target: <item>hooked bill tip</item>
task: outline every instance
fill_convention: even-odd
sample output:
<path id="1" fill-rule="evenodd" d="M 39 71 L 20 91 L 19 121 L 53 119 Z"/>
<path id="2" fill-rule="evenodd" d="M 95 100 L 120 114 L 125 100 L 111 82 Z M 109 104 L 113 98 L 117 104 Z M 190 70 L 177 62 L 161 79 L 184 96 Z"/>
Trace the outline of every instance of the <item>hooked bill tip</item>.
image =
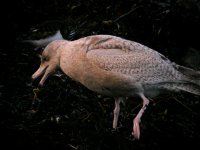
<path id="1" fill-rule="evenodd" d="M 32 81 L 35 80 L 34 76 L 32 76 L 31 79 Z"/>
<path id="2" fill-rule="evenodd" d="M 40 81 L 38 85 L 39 87 L 43 87 L 44 83 L 45 82 Z"/>
<path id="3" fill-rule="evenodd" d="M 38 85 L 38 89 L 39 88 L 43 87 L 43 84 L 39 83 Z"/>

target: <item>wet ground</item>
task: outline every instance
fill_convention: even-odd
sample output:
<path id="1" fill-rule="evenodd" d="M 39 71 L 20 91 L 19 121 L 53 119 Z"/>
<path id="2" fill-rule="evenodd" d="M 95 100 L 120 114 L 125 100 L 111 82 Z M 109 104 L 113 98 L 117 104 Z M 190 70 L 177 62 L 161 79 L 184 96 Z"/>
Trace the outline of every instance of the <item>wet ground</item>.
<path id="1" fill-rule="evenodd" d="M 32 2 L 20 0 L 16 5 L 8 4 L 10 11 L 5 24 L 6 33 L 0 49 L 0 63 L 2 67 L 1 73 L 0 90 L 0 118 L 1 145 L 7 148 L 32 149 L 36 150 L 53 148 L 54 149 L 100 150 L 105 149 L 121 149 L 125 150 L 140 149 L 159 149 L 180 148 L 180 147 L 193 149 L 200 146 L 200 97 L 185 93 L 169 93 L 153 98 L 147 110 L 142 119 L 141 126 L 141 139 L 138 141 L 130 136 L 132 128 L 132 121 L 138 112 L 141 105 L 141 100 L 137 97 L 128 98 L 125 104 L 121 106 L 121 111 L 119 121 L 119 127 L 117 131 L 112 130 L 112 125 L 114 102 L 113 98 L 108 97 L 91 92 L 78 83 L 63 75 L 54 75 L 47 80 L 45 86 L 36 91 L 38 80 L 32 82 L 30 78 L 33 73 L 38 67 L 40 62 L 38 56 L 41 52 L 41 48 L 37 49 L 33 46 L 22 42 L 23 40 L 43 38 L 53 34 L 59 29 L 64 37 L 69 40 L 74 40 L 88 35 L 97 34 L 110 34 L 115 35 L 142 43 L 158 51 L 178 63 L 195 69 L 199 69 L 199 53 L 200 49 L 198 35 L 199 35 L 200 15 L 200 4 L 194 0 L 168 1 L 152 1 L 148 2 L 140 0 L 136 1 L 103 1 L 99 2 L 91 1 L 86 2 L 81 0 L 65 2 L 61 0 L 56 2 L 52 0 L 48 2 L 44 0 Z"/>

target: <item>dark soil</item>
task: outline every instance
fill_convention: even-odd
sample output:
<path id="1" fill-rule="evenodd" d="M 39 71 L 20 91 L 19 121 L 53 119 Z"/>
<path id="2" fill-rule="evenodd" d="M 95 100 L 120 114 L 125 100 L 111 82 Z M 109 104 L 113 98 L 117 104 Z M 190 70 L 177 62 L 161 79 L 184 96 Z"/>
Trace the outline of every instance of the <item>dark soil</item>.
<path id="1" fill-rule="evenodd" d="M 141 138 L 139 141 L 130 136 L 132 129 L 132 121 L 138 112 L 141 101 L 138 97 L 134 97 L 128 98 L 125 105 L 121 105 L 121 111 L 119 121 L 119 128 L 116 132 L 112 130 L 112 124 L 114 104 L 113 98 L 94 93 L 68 77 L 55 75 L 50 77 L 47 81 L 44 87 L 40 88 L 38 93 L 34 94 L 33 90 L 37 88 L 38 80 L 31 82 L 31 76 L 39 66 L 40 61 L 37 55 L 42 51 L 21 41 L 31 39 L 31 40 L 43 38 L 51 35 L 60 29 L 63 36 L 69 40 L 74 40 L 86 36 L 96 34 L 109 34 L 119 36 L 127 39 L 136 41 L 148 46 L 160 52 L 176 63 L 199 70 L 200 62 L 200 46 L 199 42 L 200 28 L 200 2 L 196 0 L 153 0 L 149 1 L 141 0 L 103 0 L 99 1 L 91 0 L 87 1 L 81 0 L 36 0 L 32 1 L 26 0 L 11 1 L 7 0 L 2 6 L 6 8 L 1 14 L 2 24 L 2 38 L 0 52 L 0 63 L 2 68 L 0 74 L 0 144 L 2 148 L 29 149 L 39 150 L 44 149 L 101 150 L 108 149 L 122 150 L 151 149 L 160 149 L 185 148 L 193 149 L 200 146 L 200 97 L 186 93 L 169 93 L 153 98 L 153 99 L 142 119 L 141 126 Z"/>

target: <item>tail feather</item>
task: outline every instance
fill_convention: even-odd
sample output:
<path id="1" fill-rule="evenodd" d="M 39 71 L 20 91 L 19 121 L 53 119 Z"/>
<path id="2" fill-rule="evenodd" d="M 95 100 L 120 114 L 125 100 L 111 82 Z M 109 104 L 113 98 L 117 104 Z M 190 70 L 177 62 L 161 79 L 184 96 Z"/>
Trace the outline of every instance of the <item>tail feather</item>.
<path id="1" fill-rule="evenodd" d="M 197 95 L 200 95 L 200 86 L 196 84 L 192 83 L 188 83 L 186 84 L 182 84 L 178 86 L 177 85 L 177 89 L 187 92 Z"/>
<path id="2" fill-rule="evenodd" d="M 192 80 L 200 80 L 200 71 L 193 70 L 193 69 L 182 66 L 175 64 L 174 63 L 174 68 L 180 72 L 188 77 Z"/>
<path id="3" fill-rule="evenodd" d="M 175 91 L 183 91 L 197 95 L 200 95 L 200 85 L 190 82 L 164 82 L 160 83 L 156 85 L 157 87 L 157 88 L 166 90 Z"/>
<path id="4" fill-rule="evenodd" d="M 182 82 L 183 86 L 180 86 L 179 89 L 198 95 L 200 95 L 200 71 L 193 70 L 193 69 L 182 66 L 175 64 L 173 64 L 175 69 L 179 71 L 181 73 L 187 78 L 185 82 L 184 80 L 183 84 Z"/>

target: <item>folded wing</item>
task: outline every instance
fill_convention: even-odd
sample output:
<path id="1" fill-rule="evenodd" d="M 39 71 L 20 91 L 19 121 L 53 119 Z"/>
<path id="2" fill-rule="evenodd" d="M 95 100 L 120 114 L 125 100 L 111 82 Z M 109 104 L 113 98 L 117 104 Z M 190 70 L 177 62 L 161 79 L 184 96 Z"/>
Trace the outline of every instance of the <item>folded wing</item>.
<path id="1" fill-rule="evenodd" d="M 128 52 L 121 49 L 94 49 L 87 52 L 87 59 L 97 67 L 98 67 L 104 70 L 121 74 L 128 76 L 129 76 L 134 79 L 134 81 L 145 83 L 153 83 L 170 81 L 175 80 L 181 75 L 173 66 L 173 65 L 169 60 L 165 59 L 162 58 L 165 56 L 163 56 L 157 52 L 150 49 L 129 51 Z"/>

